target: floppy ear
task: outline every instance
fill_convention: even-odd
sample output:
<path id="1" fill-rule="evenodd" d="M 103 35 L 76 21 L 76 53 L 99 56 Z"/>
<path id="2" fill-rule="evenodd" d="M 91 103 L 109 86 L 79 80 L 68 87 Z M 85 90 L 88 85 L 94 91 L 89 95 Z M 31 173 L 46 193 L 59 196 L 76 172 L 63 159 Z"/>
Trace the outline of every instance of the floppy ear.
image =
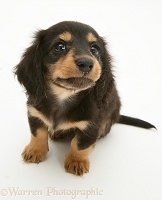
<path id="1" fill-rule="evenodd" d="M 101 75 L 99 79 L 96 84 L 95 89 L 95 93 L 99 109 L 100 108 L 106 106 L 107 106 L 107 100 L 108 98 L 109 102 L 115 98 L 119 98 L 118 97 L 115 84 L 114 77 L 112 73 L 111 57 L 108 52 L 106 48 L 106 43 L 103 38 L 100 38 L 101 40 L 102 45 L 101 56 L 102 70 Z"/>
<path id="2" fill-rule="evenodd" d="M 28 95 L 34 95 L 39 96 L 44 94 L 44 84 L 43 65 L 43 60 L 42 62 L 43 53 L 41 48 L 41 44 L 43 40 L 44 36 L 44 31 L 42 30 L 37 33 L 34 41 L 32 45 L 28 48 L 26 50 L 22 57 L 22 59 L 19 64 L 15 67 L 15 75 L 17 75 L 18 80 L 25 88 Z"/>

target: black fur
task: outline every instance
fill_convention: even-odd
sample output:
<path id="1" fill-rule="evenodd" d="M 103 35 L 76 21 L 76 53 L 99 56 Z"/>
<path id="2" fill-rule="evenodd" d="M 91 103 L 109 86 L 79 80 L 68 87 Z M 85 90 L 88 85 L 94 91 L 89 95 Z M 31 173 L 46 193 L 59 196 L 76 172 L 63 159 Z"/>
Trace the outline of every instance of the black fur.
<path id="1" fill-rule="evenodd" d="M 121 114 L 118 122 L 118 123 L 130 125 L 134 126 L 148 129 L 152 128 L 156 128 L 155 129 L 157 128 L 153 125 L 147 122 L 140 119 L 130 117 L 122 115 Z"/>

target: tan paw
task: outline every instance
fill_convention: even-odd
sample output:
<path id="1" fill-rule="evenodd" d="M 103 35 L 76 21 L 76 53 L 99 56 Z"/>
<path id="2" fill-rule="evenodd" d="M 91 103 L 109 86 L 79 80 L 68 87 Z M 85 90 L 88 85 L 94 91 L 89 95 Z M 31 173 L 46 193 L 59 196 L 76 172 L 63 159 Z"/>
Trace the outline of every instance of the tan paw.
<path id="1" fill-rule="evenodd" d="M 45 146 L 46 147 L 42 146 L 34 146 L 30 144 L 26 146 L 22 154 L 22 155 L 24 162 L 31 163 L 38 163 L 44 160 L 47 154 L 48 150 L 49 149 Z"/>
<path id="2" fill-rule="evenodd" d="M 85 173 L 89 172 L 89 165 L 90 167 L 89 159 L 87 158 L 77 158 L 76 156 L 74 157 L 69 154 L 67 154 L 65 160 L 64 165 L 66 172 L 71 173 L 77 176 L 81 176 Z"/>

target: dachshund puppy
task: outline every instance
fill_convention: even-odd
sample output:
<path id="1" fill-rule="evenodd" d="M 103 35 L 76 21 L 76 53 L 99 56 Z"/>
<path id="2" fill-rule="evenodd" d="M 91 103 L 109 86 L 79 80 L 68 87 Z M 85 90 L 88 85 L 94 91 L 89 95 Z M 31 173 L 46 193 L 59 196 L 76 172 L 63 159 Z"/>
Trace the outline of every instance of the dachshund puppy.
<path id="1" fill-rule="evenodd" d="M 110 131 L 111 127 L 114 123 L 122 123 L 147 128 L 155 128 L 154 126 L 144 121 L 120 115 L 120 101 L 112 72 L 111 58 L 106 48 L 106 43 L 92 27 L 81 23 L 70 21 L 66 21 L 57 24 L 45 30 L 41 30 L 37 32 L 33 44 L 25 51 L 19 64 L 16 66 L 15 71 L 19 82 L 23 85 L 26 90 L 27 97 L 28 119 L 31 132 L 31 141 L 25 148 L 22 154 L 23 160 L 28 163 L 32 162 L 37 163 L 44 160 L 48 151 L 48 136 L 54 140 L 67 138 L 71 138 L 71 146 L 69 151 L 65 157 L 64 166 L 67 172 L 80 176 L 88 172 L 90 163 L 88 158 L 90 153 L 93 149 L 97 140 L 105 135 Z"/>

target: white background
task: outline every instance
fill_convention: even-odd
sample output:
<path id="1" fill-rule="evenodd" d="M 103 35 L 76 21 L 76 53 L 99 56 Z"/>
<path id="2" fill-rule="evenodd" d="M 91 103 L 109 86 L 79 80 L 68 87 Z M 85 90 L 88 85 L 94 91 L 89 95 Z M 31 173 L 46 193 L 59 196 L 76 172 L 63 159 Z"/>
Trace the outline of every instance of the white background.
<path id="1" fill-rule="evenodd" d="M 162 0 L 79 0 L 81 1 L 73 0 L 30 0 L 26 1 L 22 0 L 0 0 L 0 7 L 0 106 L 0 193 L 0 199 L 35 199 L 91 199 L 114 200 L 162 200 L 162 195 L 162 91 Z M 25 107 L 26 98 L 22 88 L 14 78 L 12 71 L 13 67 L 18 63 L 25 48 L 29 46 L 32 39 L 33 33 L 39 29 L 45 29 L 54 24 L 64 20 L 70 20 L 79 21 L 90 25 L 97 30 L 100 35 L 105 37 L 108 42 L 108 47 L 113 59 L 114 71 L 116 78 L 117 85 L 123 105 L 121 110 L 122 114 L 138 117 L 148 121 L 157 126 L 158 131 L 152 130 L 148 130 L 122 125 L 114 125 L 110 133 L 103 139 L 98 142 L 90 157 L 91 163 L 90 173 L 86 174 L 82 177 L 76 177 L 65 172 L 63 166 L 64 156 L 68 150 L 70 145 L 69 143 L 49 142 L 50 150 L 46 160 L 38 165 L 36 164 L 23 164 L 21 157 L 21 153 L 25 145 L 29 142 L 30 136 Z M 17 188 L 19 192 L 11 193 Z M 48 192 L 53 190 L 53 194 Z"/>

